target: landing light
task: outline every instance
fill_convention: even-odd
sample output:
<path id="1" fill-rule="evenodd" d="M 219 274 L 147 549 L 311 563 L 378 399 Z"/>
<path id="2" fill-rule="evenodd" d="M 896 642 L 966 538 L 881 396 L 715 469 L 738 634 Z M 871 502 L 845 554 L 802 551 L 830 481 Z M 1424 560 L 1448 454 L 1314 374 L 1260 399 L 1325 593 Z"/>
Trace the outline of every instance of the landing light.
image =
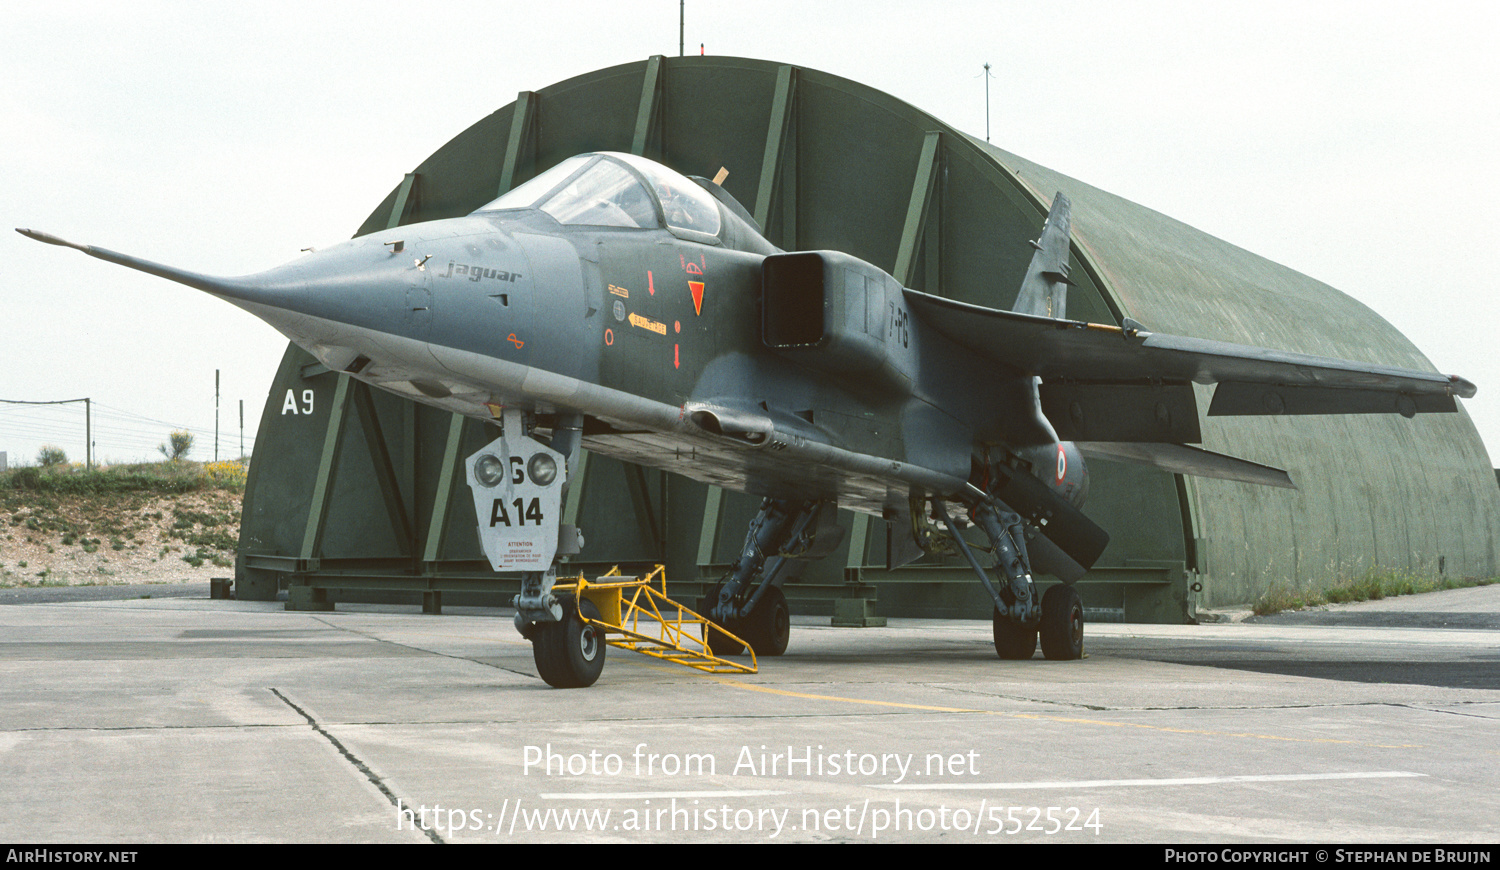
<path id="1" fill-rule="evenodd" d="M 528 463 L 527 469 L 530 479 L 539 486 L 548 486 L 555 480 L 557 473 L 557 463 L 549 454 L 539 453 L 533 456 Z"/>
<path id="2" fill-rule="evenodd" d="M 498 485 L 505 478 L 505 464 L 497 457 L 490 454 L 485 454 L 478 459 L 474 467 L 475 476 L 484 487 L 491 487 Z"/>

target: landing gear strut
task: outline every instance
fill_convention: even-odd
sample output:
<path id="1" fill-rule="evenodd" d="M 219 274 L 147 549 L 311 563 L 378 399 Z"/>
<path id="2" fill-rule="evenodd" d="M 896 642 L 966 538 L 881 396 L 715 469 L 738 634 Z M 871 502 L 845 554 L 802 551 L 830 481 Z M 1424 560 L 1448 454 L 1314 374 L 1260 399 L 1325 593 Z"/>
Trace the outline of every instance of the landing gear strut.
<path id="1" fill-rule="evenodd" d="M 758 657 L 783 655 L 789 642 L 790 624 L 788 604 L 780 586 L 789 576 L 789 560 L 819 558 L 841 544 L 843 531 L 836 523 L 836 507 L 832 502 L 765 499 L 749 528 L 741 554 L 729 574 L 700 605 L 702 613 L 746 640 Z M 737 655 L 743 649 L 714 631 L 705 638 L 717 655 Z"/>

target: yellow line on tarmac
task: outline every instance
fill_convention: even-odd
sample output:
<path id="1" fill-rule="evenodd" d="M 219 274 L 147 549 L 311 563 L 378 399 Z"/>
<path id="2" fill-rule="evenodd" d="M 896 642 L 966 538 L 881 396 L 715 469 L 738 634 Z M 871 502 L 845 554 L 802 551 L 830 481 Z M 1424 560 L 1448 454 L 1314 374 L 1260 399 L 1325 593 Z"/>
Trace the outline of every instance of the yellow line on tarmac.
<path id="1" fill-rule="evenodd" d="M 1294 737 L 1246 732 L 1231 732 L 1202 729 L 1193 729 L 1045 714 L 950 707 L 864 699 L 800 692 L 755 685 L 732 679 L 715 676 L 711 678 L 727 686 L 763 693 L 804 699 L 840 702 L 881 707 L 951 713 L 963 713 L 1119 728 L 1133 728 L 1170 733 L 1302 743 L 1359 745 L 1377 748 L 1417 748 L 1423 744 L 1384 744 L 1344 739 Z"/>

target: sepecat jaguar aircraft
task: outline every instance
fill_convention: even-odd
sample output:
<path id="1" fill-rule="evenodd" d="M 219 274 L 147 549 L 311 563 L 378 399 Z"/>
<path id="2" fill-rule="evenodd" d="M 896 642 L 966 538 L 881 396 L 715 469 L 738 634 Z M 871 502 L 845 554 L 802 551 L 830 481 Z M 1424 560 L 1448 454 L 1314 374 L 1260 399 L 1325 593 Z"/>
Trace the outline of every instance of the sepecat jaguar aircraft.
<path id="1" fill-rule="evenodd" d="M 781 251 L 766 240 L 748 212 L 718 184 L 627 153 L 591 153 L 566 159 L 471 214 L 368 234 L 254 276 L 218 279 L 24 229 L 21 234 L 207 291 L 262 318 L 331 369 L 423 403 L 500 423 L 500 437 L 466 460 L 481 541 L 494 570 L 525 572 L 515 618 L 547 683 L 565 688 L 592 685 L 604 665 L 604 649 L 590 604 L 553 591 L 559 559 L 582 549 L 580 530 L 559 523 L 570 464 L 582 448 L 764 497 L 735 565 L 700 608 L 765 656 L 785 651 L 790 623 L 783 585 L 795 560 L 819 558 L 842 542 L 837 507 L 879 516 L 890 524 L 891 562 L 897 566 L 938 550 L 960 553 L 994 600 L 994 644 L 1002 659 L 1030 659 L 1039 644 L 1049 660 L 1081 656 L 1084 608 L 1074 584 L 1097 559 L 1109 536 L 1081 511 L 1089 485 L 1085 456 L 1144 463 L 1172 471 L 1291 488 L 1284 471 L 1188 446 L 1201 441 L 1194 384 L 1216 384 L 1207 415 L 1452 412 L 1476 387 L 1459 377 L 1155 333 L 1128 318 L 1119 326 L 1067 320 L 1069 200 L 1056 195 L 1011 311 L 991 309 L 915 292 L 868 262 L 834 251 Z M 987 568 L 959 532 L 972 524 L 988 539 L 993 564 Z M 1061 580 L 1039 595 L 1038 574 Z"/>

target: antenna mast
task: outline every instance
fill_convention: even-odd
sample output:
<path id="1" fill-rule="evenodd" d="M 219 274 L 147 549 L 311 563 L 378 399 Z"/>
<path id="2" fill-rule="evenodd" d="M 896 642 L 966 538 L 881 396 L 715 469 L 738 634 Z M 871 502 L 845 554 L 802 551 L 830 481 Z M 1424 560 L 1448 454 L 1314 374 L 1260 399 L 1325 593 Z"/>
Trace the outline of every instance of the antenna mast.
<path id="1" fill-rule="evenodd" d="M 989 81 L 993 76 L 990 71 L 991 69 L 991 64 L 987 62 L 983 65 L 985 81 L 986 126 L 986 142 L 990 143 L 990 100 Z"/>

